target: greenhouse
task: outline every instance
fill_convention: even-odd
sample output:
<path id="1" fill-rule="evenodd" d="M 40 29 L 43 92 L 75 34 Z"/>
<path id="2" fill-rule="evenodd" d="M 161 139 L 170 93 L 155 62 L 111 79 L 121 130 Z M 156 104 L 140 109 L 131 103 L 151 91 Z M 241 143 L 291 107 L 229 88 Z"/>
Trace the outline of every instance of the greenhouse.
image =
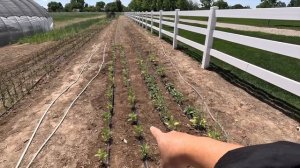
<path id="1" fill-rule="evenodd" d="M 32 0 L 0 0 L 0 46 L 6 45 L 16 41 L 21 37 L 31 35 L 35 33 L 48 31 L 53 28 L 53 20 L 45 9 Z"/>

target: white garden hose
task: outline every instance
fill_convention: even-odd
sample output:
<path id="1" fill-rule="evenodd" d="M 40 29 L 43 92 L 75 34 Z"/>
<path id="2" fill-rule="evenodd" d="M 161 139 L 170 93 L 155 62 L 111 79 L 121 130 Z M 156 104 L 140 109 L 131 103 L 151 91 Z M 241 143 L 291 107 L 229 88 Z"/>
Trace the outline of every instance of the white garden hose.
<path id="1" fill-rule="evenodd" d="M 102 69 L 102 67 L 105 61 L 105 56 L 107 43 L 106 42 L 104 49 L 103 55 L 103 59 L 102 62 L 99 66 L 98 72 L 96 74 L 87 84 L 82 90 L 76 97 L 65 111 L 63 117 L 60 121 L 59 123 L 54 130 L 44 142 L 36 153 L 33 157 L 29 163 L 26 168 L 29 168 L 31 164 L 32 164 L 34 160 L 46 144 L 54 134 L 60 126 L 64 120 L 71 108 L 78 99 L 87 88 L 94 79 L 98 76 Z"/>
<path id="2" fill-rule="evenodd" d="M 16 168 L 18 168 L 20 165 L 29 147 L 32 142 L 33 138 L 35 137 L 36 133 L 45 117 L 49 111 L 49 110 L 58 99 L 66 92 L 75 84 L 77 83 L 84 70 L 85 70 L 87 65 L 90 61 L 92 57 L 95 53 L 96 52 L 95 45 L 93 45 L 93 50 L 88 60 L 82 67 L 82 68 L 75 81 L 74 81 L 65 89 L 52 101 L 43 114 L 34 130 L 31 137 L 26 146 L 15 167 Z"/>

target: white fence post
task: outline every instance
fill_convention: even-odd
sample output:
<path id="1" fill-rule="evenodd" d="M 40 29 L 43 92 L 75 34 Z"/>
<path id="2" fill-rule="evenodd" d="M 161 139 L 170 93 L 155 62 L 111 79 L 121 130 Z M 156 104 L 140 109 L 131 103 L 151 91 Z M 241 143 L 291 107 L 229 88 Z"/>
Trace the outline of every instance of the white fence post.
<path id="1" fill-rule="evenodd" d="M 145 28 L 147 31 L 147 10 L 144 14 L 144 16 Z"/>
<path id="2" fill-rule="evenodd" d="M 141 15 L 142 27 L 143 29 L 144 27 L 144 22 L 143 24 L 144 20 L 144 12 L 142 10 Z"/>
<path id="3" fill-rule="evenodd" d="M 162 10 L 160 10 L 160 15 L 159 20 L 160 18 L 159 23 L 159 37 L 161 40 L 162 36 Z"/>
<path id="4" fill-rule="evenodd" d="M 153 9 L 151 12 L 151 33 L 153 33 Z"/>
<path id="5" fill-rule="evenodd" d="M 178 12 L 180 9 L 176 9 L 175 12 L 174 28 L 173 45 L 173 49 L 176 49 L 177 47 L 177 42 L 178 28 L 179 17 Z"/>
<path id="6" fill-rule="evenodd" d="M 141 16 L 141 12 L 139 12 L 139 25 L 142 26 L 142 25 L 141 22 L 142 24 Z"/>
<path id="7" fill-rule="evenodd" d="M 205 47 L 203 53 L 202 63 L 201 67 L 204 69 L 205 69 L 209 66 L 210 58 L 210 51 L 212 47 L 213 43 L 213 32 L 215 28 L 216 24 L 216 10 L 219 8 L 214 6 L 215 7 L 211 7 L 210 10 L 209 18 L 207 26 L 207 30 L 205 42 Z"/>

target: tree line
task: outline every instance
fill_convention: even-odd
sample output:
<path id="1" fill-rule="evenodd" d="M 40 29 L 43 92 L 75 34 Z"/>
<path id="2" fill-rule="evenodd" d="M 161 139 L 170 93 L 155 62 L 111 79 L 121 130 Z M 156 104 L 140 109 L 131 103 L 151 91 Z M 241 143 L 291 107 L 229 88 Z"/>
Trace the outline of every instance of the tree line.
<path id="1" fill-rule="evenodd" d="M 48 11 L 51 12 L 71 12 L 75 11 L 80 12 L 122 12 L 127 9 L 126 8 L 122 3 L 121 0 L 117 0 L 113 2 L 109 3 L 106 4 L 106 3 L 102 1 L 96 2 L 96 5 L 90 5 L 84 2 L 86 1 L 82 0 L 70 0 L 70 2 L 65 4 L 65 6 L 64 6 L 59 2 L 52 1 L 48 3 Z"/>
<path id="2" fill-rule="evenodd" d="M 152 11 L 150 10 L 157 11 L 162 10 L 167 11 L 171 11 L 176 9 L 185 10 L 195 10 L 208 9 L 213 6 L 218 6 L 220 10 L 221 9 L 246 9 L 251 7 L 249 6 L 244 6 L 240 4 L 236 4 L 232 6 L 228 5 L 227 1 L 221 0 L 199 0 L 199 3 L 195 2 L 191 0 L 131 0 L 131 1 L 128 6 L 128 10 L 133 11 Z M 261 0 L 260 4 L 257 5 L 257 8 L 267 8 L 284 7 L 288 6 L 289 7 L 299 7 L 300 5 L 300 0 L 291 0 L 289 4 L 287 6 L 284 2 L 276 0 Z"/>
<path id="3" fill-rule="evenodd" d="M 48 3 L 48 12 L 70 12 L 74 11 L 87 12 L 111 12 L 134 11 L 152 11 L 150 10 L 159 11 L 157 10 L 171 11 L 176 9 L 185 10 L 195 10 L 208 9 L 213 6 L 217 6 L 221 9 L 246 9 L 251 7 L 249 6 L 244 6 L 240 4 L 236 4 L 232 6 L 228 5 L 227 1 L 221 0 L 199 0 L 199 2 L 195 2 L 192 0 L 131 0 L 127 8 L 122 4 L 121 0 L 116 0 L 110 3 L 106 3 L 102 1 L 96 2 L 95 6 L 87 4 L 84 0 L 69 0 L 71 1 L 64 6 L 59 2 L 55 2 L 53 1 Z M 288 6 L 289 7 L 300 7 L 300 0 L 290 0 L 290 3 L 287 5 L 286 3 L 279 0 L 261 0 L 260 4 L 255 7 L 260 8 L 267 8 L 284 7 Z"/>

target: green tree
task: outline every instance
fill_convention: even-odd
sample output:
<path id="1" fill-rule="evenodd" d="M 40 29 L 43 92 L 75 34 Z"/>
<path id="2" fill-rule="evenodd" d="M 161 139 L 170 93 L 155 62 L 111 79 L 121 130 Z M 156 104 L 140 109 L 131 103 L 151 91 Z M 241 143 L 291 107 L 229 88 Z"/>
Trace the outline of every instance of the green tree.
<path id="1" fill-rule="evenodd" d="M 48 11 L 51 12 L 59 12 L 63 11 L 63 7 L 61 3 L 59 1 L 59 3 L 51 1 L 52 2 L 49 2 L 47 6 L 48 6 Z"/>
<path id="2" fill-rule="evenodd" d="M 157 3 L 157 0 L 152 0 L 151 5 L 151 10 L 155 11 L 158 10 L 157 5 L 156 7 Z"/>
<path id="3" fill-rule="evenodd" d="M 200 0 L 201 6 L 206 9 L 208 9 L 213 6 L 214 0 Z"/>
<path id="4" fill-rule="evenodd" d="M 66 5 L 65 3 L 65 11 L 67 12 L 71 12 L 72 11 L 72 7 L 71 3 L 67 3 Z"/>
<path id="5" fill-rule="evenodd" d="M 274 0 L 261 0 L 261 3 L 256 7 L 259 8 L 270 8 L 281 7 L 285 7 L 286 5 L 285 3 L 280 1 Z"/>
<path id="6" fill-rule="evenodd" d="M 177 9 L 184 10 L 188 10 L 189 8 L 189 2 L 186 0 L 177 0 L 176 3 L 176 5 Z"/>
<path id="7" fill-rule="evenodd" d="M 116 0 L 115 4 L 116 3 L 117 12 L 123 12 L 123 6 L 121 1 L 120 0 Z"/>
<path id="8" fill-rule="evenodd" d="M 100 12 L 104 10 L 105 4 L 105 2 L 101 1 L 100 2 L 96 2 L 96 11 Z"/>
<path id="9" fill-rule="evenodd" d="M 115 2 L 110 2 L 112 3 L 107 3 L 105 7 L 105 11 L 108 12 L 117 12 L 117 10 L 118 10 Z"/>
<path id="10" fill-rule="evenodd" d="M 287 5 L 290 7 L 300 7 L 300 0 L 291 0 L 289 4 Z"/>
<path id="11" fill-rule="evenodd" d="M 142 3 L 142 11 L 151 11 L 151 0 L 143 0 Z"/>
<path id="12" fill-rule="evenodd" d="M 220 10 L 221 9 L 228 9 L 229 8 L 228 3 L 223 0 L 218 0 L 212 4 L 214 5 L 212 6 L 218 6 Z"/>
<path id="13" fill-rule="evenodd" d="M 188 0 L 188 10 L 199 10 L 200 8 L 199 7 L 200 5 L 196 2 L 195 2 L 192 0 Z"/>
<path id="14" fill-rule="evenodd" d="M 171 6 L 171 0 L 163 0 L 163 10 L 166 11 L 170 11 L 172 7 Z"/>
<path id="15" fill-rule="evenodd" d="M 162 10 L 163 8 L 163 0 L 157 0 L 157 7 L 156 5 L 157 10 Z"/>
<path id="16" fill-rule="evenodd" d="M 286 7 L 286 3 L 281 1 L 279 1 L 276 3 L 276 7 Z"/>
<path id="17" fill-rule="evenodd" d="M 74 9 L 79 9 L 81 12 L 83 10 L 85 2 L 84 0 L 71 0 L 71 2 L 70 2 L 72 7 L 72 11 Z"/>
<path id="18" fill-rule="evenodd" d="M 240 4 L 236 4 L 230 7 L 232 9 L 243 9 L 244 7 L 244 6 Z"/>

